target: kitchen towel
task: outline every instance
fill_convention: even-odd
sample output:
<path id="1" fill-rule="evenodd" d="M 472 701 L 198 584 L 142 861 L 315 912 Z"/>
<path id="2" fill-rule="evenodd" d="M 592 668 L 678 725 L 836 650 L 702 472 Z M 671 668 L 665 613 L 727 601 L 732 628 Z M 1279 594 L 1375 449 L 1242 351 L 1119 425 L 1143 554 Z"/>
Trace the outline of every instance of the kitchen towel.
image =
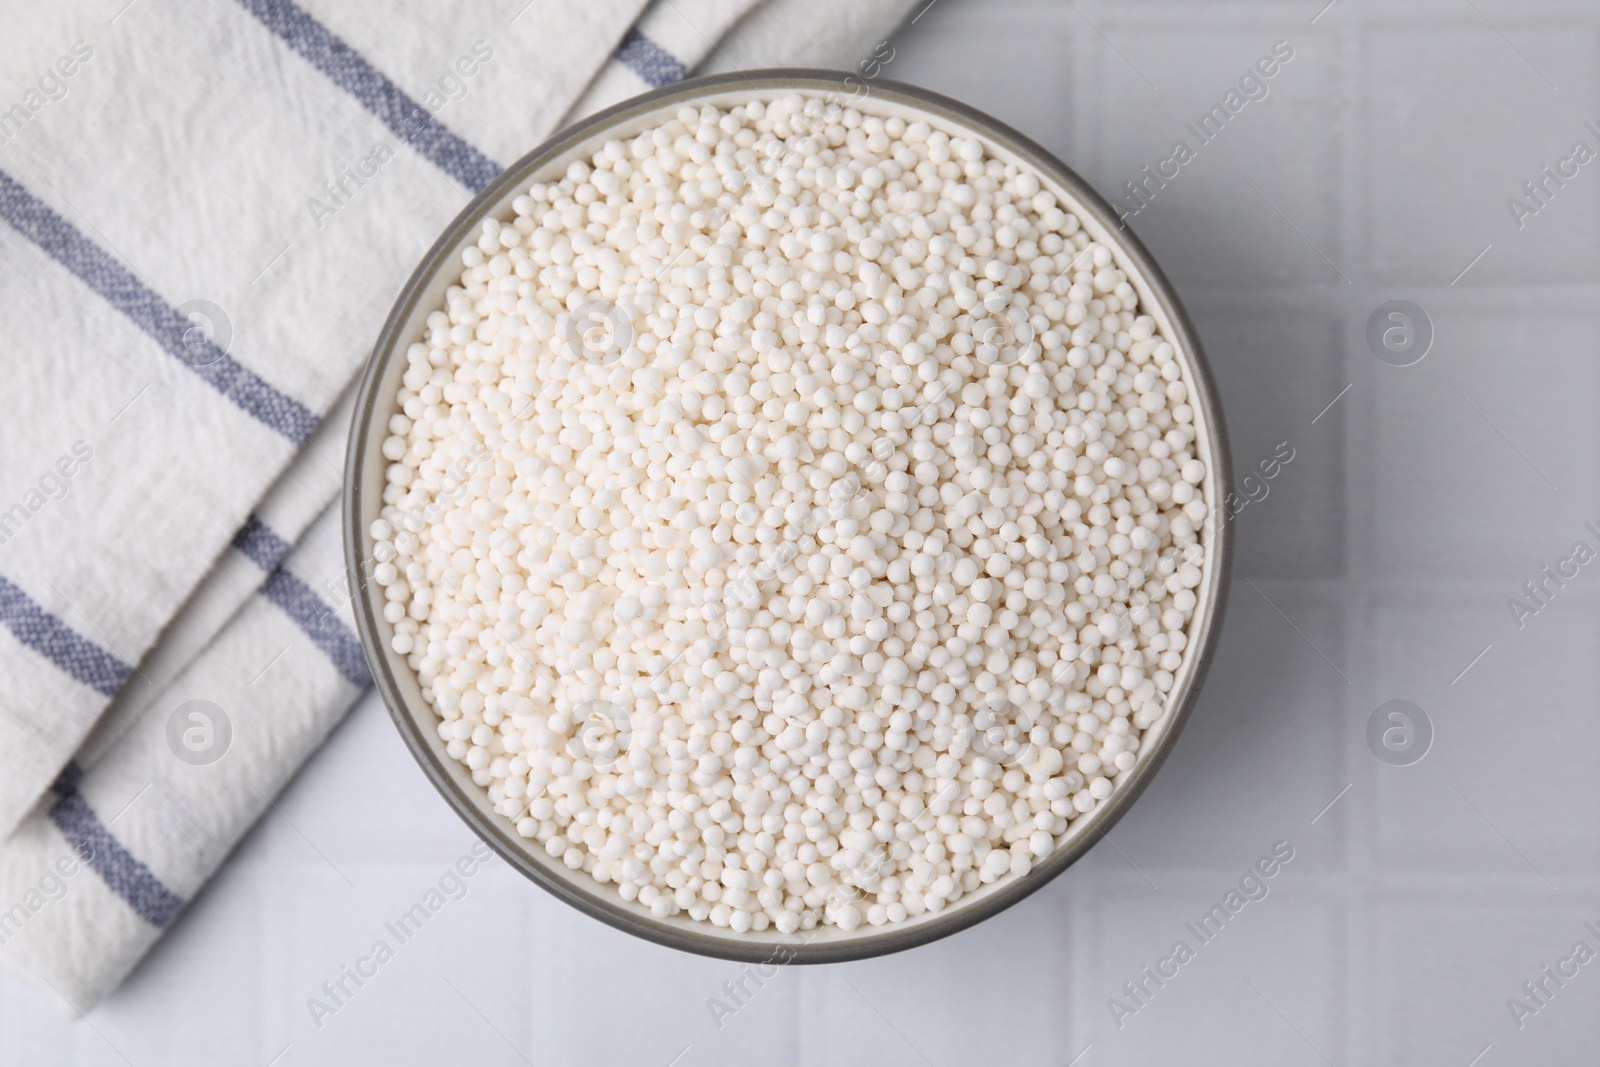
<path id="1" fill-rule="evenodd" d="M 0 98 L 0 302 L 10 415 L 0 423 L 0 959 L 87 1012 L 155 942 L 370 681 L 349 613 L 336 516 L 352 384 L 399 286 L 437 233 L 498 170 L 573 118 L 697 71 L 791 64 L 851 66 L 907 14 L 906 0 L 618 0 L 404 1 L 374 20 L 352 5 L 265 0 L 75 1 L 15 8 L 0 39 L 0 70 L 26 75 Z"/>

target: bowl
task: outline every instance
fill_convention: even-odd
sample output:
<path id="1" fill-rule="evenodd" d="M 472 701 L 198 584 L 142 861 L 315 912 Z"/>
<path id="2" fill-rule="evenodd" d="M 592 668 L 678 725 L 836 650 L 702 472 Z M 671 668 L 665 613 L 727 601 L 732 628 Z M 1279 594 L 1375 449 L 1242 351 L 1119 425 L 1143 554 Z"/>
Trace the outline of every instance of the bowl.
<path id="1" fill-rule="evenodd" d="M 362 376 L 347 454 L 343 538 L 355 618 L 376 685 L 411 753 L 449 805 L 509 865 L 555 896 L 596 919 L 653 942 L 698 954 L 743 962 L 831 963 L 888 954 L 945 937 L 994 915 L 1036 891 L 1076 861 L 1123 816 L 1158 771 L 1190 713 L 1217 641 L 1231 561 L 1232 533 L 1220 503 L 1230 490 L 1229 460 L 1221 409 L 1196 333 L 1170 284 L 1139 240 L 1121 224 L 1115 210 L 1080 177 L 1027 137 L 968 106 L 913 86 L 826 70 L 776 69 L 694 79 L 644 94 L 569 127 L 507 168 L 454 219 L 417 266 L 393 307 Z M 411 667 L 391 649 L 392 629 L 382 616 L 383 590 L 368 577 L 372 547 L 368 529 L 380 510 L 386 462 L 380 451 L 410 344 L 420 337 L 426 315 L 440 305 L 466 246 L 476 241 L 483 218 L 508 216 L 511 203 L 531 182 L 550 179 L 612 137 L 630 136 L 665 119 L 685 105 L 728 104 L 798 92 L 828 96 L 847 105 L 867 95 L 875 113 L 924 118 L 981 139 L 994 155 L 1031 167 L 1094 238 L 1108 245 L 1165 337 L 1173 343 L 1192 389 L 1200 457 L 1208 464 L 1211 507 L 1202 536 L 1210 552 L 1186 649 L 1163 718 L 1145 731 L 1139 764 L 1119 780 L 1116 791 L 1086 818 L 1078 819 L 1050 854 L 1024 875 L 986 884 L 944 910 L 876 927 L 865 924 L 848 933 L 831 924 L 784 935 L 776 930 L 740 933 L 683 916 L 660 919 L 582 870 L 570 870 L 500 815 L 464 765 L 449 757 Z"/>

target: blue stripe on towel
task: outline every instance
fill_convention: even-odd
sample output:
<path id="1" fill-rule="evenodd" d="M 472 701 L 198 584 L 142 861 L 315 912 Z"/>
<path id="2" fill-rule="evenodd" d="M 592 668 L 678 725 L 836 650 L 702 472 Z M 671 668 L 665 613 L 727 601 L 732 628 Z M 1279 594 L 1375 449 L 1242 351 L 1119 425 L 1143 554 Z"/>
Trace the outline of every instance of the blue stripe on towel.
<path id="1" fill-rule="evenodd" d="M 268 574 L 260 591 L 265 598 L 280 608 L 329 658 L 337 670 L 354 685 L 362 689 L 372 683 L 360 641 L 339 619 L 334 610 L 303 581 L 281 566 L 293 546 L 252 513 L 234 537 L 233 546 Z"/>
<path id="2" fill-rule="evenodd" d="M 242 6 L 289 45 L 291 49 L 347 92 L 405 142 L 466 187 L 476 191 L 487 185 L 503 169 L 446 127 L 343 40 L 290 0 L 237 0 Z"/>
<path id="3" fill-rule="evenodd" d="M 687 67 L 658 44 L 634 28 L 629 28 L 615 52 L 615 58 L 652 87 L 660 88 L 682 80 L 689 74 Z"/>
<path id="4" fill-rule="evenodd" d="M 168 928 L 185 906 L 185 900 L 171 891 L 115 838 L 77 788 L 84 772 L 75 764 L 69 764 L 52 786 L 56 799 L 49 810 L 49 817 L 68 843 L 101 877 L 112 891 L 125 901 L 141 918 L 158 929 Z"/>
<path id="5" fill-rule="evenodd" d="M 361 643 L 337 616 L 332 608 L 319 598 L 307 584 L 288 571 L 280 567 L 269 575 L 261 590 L 263 596 L 284 611 L 329 658 L 337 670 L 353 685 L 363 689 L 372 683 Z"/>
<path id="6" fill-rule="evenodd" d="M 291 544 L 280 536 L 252 513 L 236 533 L 232 543 L 234 547 L 253 562 L 263 571 L 269 573 L 277 569 L 292 548 Z"/>
<path id="7" fill-rule="evenodd" d="M 105 251 L 11 177 L 0 170 L 0 217 L 88 286 L 197 375 L 241 409 L 297 445 L 309 439 L 320 419 L 297 401 L 278 390 L 220 350 L 208 339 L 196 339 L 191 320 L 144 284 L 131 270 Z"/>
<path id="8" fill-rule="evenodd" d="M 132 672 L 132 667 L 76 632 L 62 620 L 44 609 L 13 583 L 0 576 L 0 622 L 24 645 L 46 658 L 71 677 L 107 697 L 113 697 Z"/>

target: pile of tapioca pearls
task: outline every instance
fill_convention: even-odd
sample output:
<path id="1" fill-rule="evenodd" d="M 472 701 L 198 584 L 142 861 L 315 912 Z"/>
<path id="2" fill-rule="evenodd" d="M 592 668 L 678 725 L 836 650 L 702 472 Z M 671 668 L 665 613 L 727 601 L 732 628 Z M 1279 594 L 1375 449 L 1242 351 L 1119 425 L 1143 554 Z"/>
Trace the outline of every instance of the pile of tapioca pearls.
<path id="1" fill-rule="evenodd" d="M 608 142 L 556 181 L 536 183 L 463 254 L 460 277 L 411 349 L 387 440 L 384 509 L 370 531 L 394 647 L 416 673 L 444 741 L 520 834 L 659 917 L 683 914 L 737 931 L 881 925 L 948 908 L 984 885 L 1026 874 L 1137 765 L 1144 731 L 1161 718 L 1189 637 L 1203 574 L 1207 483 L 1185 371 L 1107 246 L 1094 242 L 1041 179 L 936 122 L 823 109 L 796 95 L 724 108 L 689 108 L 641 135 Z"/>

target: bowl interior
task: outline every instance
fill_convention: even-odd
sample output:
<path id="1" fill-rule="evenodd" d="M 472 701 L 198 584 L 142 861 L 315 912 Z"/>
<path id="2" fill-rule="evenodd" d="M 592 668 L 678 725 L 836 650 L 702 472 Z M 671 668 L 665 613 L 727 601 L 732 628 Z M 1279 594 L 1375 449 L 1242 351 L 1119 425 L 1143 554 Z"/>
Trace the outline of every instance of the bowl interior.
<path id="1" fill-rule="evenodd" d="M 514 164 L 457 217 L 421 262 L 392 312 L 364 374 L 349 445 L 344 534 L 357 622 L 376 682 L 414 756 L 459 814 L 507 861 L 553 893 L 605 922 L 655 941 L 712 956 L 749 961 L 830 962 L 897 951 L 953 932 L 1013 904 L 1066 868 L 1117 820 L 1159 768 L 1193 702 L 1217 633 L 1232 541 L 1220 507 L 1229 483 L 1227 447 L 1213 386 L 1192 327 L 1166 280 L 1137 239 L 1119 224 L 1114 210 L 1082 180 L 1026 138 L 965 106 L 913 87 L 822 71 L 768 71 L 700 79 L 646 95 L 583 121 Z M 509 217 L 511 202 L 533 182 L 557 178 L 572 160 L 590 155 L 608 139 L 631 136 L 666 120 L 684 105 L 730 105 L 797 91 L 832 95 L 840 103 L 886 117 L 923 118 L 942 128 L 979 138 L 994 156 L 1032 169 L 1093 238 L 1109 246 L 1163 335 L 1174 344 L 1192 390 L 1200 456 L 1208 464 L 1206 543 L 1210 546 L 1191 635 L 1162 719 L 1145 731 L 1139 765 L 1117 780 L 1117 790 L 1088 818 L 1079 818 L 1050 855 L 1025 876 L 985 885 L 949 908 L 881 927 L 862 926 L 848 933 L 830 925 L 785 936 L 774 929 L 741 934 L 684 916 L 662 920 L 584 872 L 569 870 L 533 840 L 519 837 L 464 766 L 448 756 L 418 682 L 403 657 L 391 652 L 392 627 L 382 618 L 383 590 L 366 578 L 373 543 L 367 531 L 381 509 L 385 466 L 381 450 L 410 344 L 420 340 L 427 315 L 442 305 L 445 289 L 460 276 L 462 250 L 475 242 L 483 219 Z"/>

